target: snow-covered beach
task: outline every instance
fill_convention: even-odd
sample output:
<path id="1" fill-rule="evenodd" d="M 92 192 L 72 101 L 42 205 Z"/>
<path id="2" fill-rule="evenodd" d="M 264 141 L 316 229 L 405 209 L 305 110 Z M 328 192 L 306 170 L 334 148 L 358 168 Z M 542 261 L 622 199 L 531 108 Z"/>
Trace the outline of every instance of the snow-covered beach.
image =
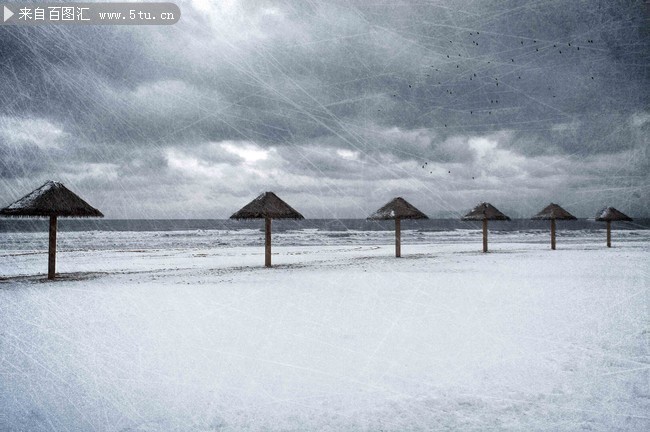
<path id="1" fill-rule="evenodd" d="M 558 240 L 558 251 L 549 251 L 546 232 L 491 237 L 491 253 L 482 255 L 477 239 L 409 244 L 417 233 L 405 233 L 402 259 L 394 258 L 391 244 L 275 246 L 273 269 L 264 268 L 262 246 L 152 249 L 72 249 L 59 253 L 60 280 L 46 282 L 44 251 L 2 249 L 0 256 L 0 424 L 2 430 L 619 430 L 640 431 L 650 428 L 650 333 L 648 257 L 650 250 L 650 230 L 631 230 L 616 236 L 613 249 L 604 248 L 602 233 L 585 233 Z M 61 235 L 76 240 L 105 234 L 84 232 Z M 4 241 L 36 233 L 2 233 Z"/>

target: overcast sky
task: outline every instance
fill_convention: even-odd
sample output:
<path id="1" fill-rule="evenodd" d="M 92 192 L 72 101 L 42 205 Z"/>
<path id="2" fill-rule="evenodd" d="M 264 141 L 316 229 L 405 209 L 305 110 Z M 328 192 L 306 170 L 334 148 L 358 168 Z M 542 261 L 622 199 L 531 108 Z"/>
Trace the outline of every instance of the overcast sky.
<path id="1" fill-rule="evenodd" d="M 402 196 L 431 216 L 456 217 L 481 201 L 488 201 L 513 217 L 528 217 L 553 201 L 580 217 L 593 217 L 599 208 L 612 205 L 633 216 L 650 216 L 650 7 L 642 1 L 579 0 L 493 1 L 488 0 L 274 1 L 178 1 L 183 16 L 176 26 L 116 27 L 0 27 L 0 206 L 7 205 L 50 179 L 63 182 L 110 218 L 225 218 L 263 191 L 272 190 L 308 218 L 365 217 L 393 197 Z"/>

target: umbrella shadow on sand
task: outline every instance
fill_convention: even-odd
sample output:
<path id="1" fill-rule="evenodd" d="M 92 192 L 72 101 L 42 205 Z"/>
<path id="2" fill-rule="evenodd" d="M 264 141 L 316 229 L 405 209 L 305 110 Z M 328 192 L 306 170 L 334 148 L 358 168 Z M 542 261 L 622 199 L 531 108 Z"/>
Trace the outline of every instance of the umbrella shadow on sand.
<path id="1" fill-rule="evenodd" d="M 0 290 L 3 284 L 20 283 L 48 283 L 72 281 L 83 281 L 96 279 L 111 274 L 107 272 L 73 272 L 71 273 L 57 273 L 56 278 L 54 279 L 50 279 L 44 278 L 44 276 L 40 274 L 34 275 L 21 275 L 4 277 L 0 276 Z"/>

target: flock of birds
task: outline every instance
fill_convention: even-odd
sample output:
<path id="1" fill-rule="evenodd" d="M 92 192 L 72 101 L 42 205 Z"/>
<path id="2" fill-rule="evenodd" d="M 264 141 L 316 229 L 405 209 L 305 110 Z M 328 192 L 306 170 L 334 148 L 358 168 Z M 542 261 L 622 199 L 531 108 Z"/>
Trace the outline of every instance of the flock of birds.
<path id="1" fill-rule="evenodd" d="M 463 98 L 471 97 L 471 102 L 486 103 L 489 99 L 490 108 L 471 106 L 464 110 L 453 107 L 455 111 L 466 111 L 468 115 L 473 116 L 484 114 L 491 116 L 498 113 L 497 105 L 503 109 L 514 108 L 505 106 L 504 102 L 512 92 L 513 87 L 516 83 L 508 82 L 507 78 L 515 71 L 516 81 L 521 82 L 526 70 L 533 63 L 529 59 L 520 67 L 512 70 L 512 65 L 518 66 L 517 56 L 510 56 L 506 59 L 499 59 L 496 54 L 488 60 L 479 56 L 464 55 L 461 51 L 450 54 L 442 54 L 445 63 L 441 65 L 427 65 L 427 73 L 423 74 L 425 81 L 418 88 L 430 88 L 437 89 L 444 88 L 444 93 L 426 95 L 432 100 L 439 101 L 446 97 L 451 99 L 452 105 Z M 567 50 L 580 51 L 580 46 L 572 42 L 558 43 L 552 43 L 535 39 L 521 40 L 518 47 L 519 51 L 528 44 L 535 50 L 520 52 L 519 55 L 548 55 L 553 52 L 558 56 L 567 56 Z M 450 81 L 449 76 L 462 77 L 466 71 L 470 82 L 475 86 L 469 89 L 457 78 Z M 479 47 L 481 32 L 468 32 L 473 47 Z M 548 93 L 545 97 L 557 98 L 551 86 L 545 86 Z M 510 65 L 510 69 L 504 73 L 502 69 L 497 73 L 491 73 L 490 69 L 502 68 L 506 65 Z M 584 47 L 594 43 L 594 39 L 587 39 Z M 428 161 L 421 165 L 425 171 L 428 167 Z M 392 98 L 400 98 L 400 93 L 393 93 Z M 473 67 L 468 72 L 465 67 L 468 63 Z M 431 80 L 436 74 L 440 75 L 438 79 Z M 444 128 L 448 128 L 449 123 L 442 123 Z M 594 80 L 594 76 L 590 74 L 587 79 Z M 413 84 L 408 84 L 408 89 L 413 89 Z M 493 84 L 493 91 L 486 89 Z M 454 45 L 454 40 L 449 40 L 450 44 Z M 488 45 L 493 41 L 488 41 L 483 45 Z M 454 74 L 449 75 L 449 67 Z M 447 174 L 452 174 L 450 169 Z M 521 105 L 515 108 L 521 109 Z"/>
<path id="2" fill-rule="evenodd" d="M 423 170 L 424 169 L 427 167 L 428 163 L 429 162 L 425 162 L 422 166 Z M 451 170 L 448 170 L 448 174 L 451 174 Z M 475 176 L 472 176 L 472 179 L 475 179 Z M 433 173 L 432 171 L 429 173 Z"/>

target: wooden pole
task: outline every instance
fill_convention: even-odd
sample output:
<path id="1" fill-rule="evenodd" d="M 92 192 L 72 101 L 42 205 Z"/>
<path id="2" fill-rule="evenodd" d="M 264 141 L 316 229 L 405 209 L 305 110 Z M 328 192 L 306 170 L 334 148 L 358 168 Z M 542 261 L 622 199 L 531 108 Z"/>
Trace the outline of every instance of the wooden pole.
<path id="1" fill-rule="evenodd" d="M 396 217 L 395 222 L 395 256 L 397 257 L 401 257 L 401 226 L 400 219 Z"/>
<path id="2" fill-rule="evenodd" d="M 551 219 L 551 246 L 552 250 L 555 250 L 556 248 L 556 223 L 555 219 Z"/>
<path id="3" fill-rule="evenodd" d="M 487 219 L 483 219 L 483 251 L 484 253 L 488 251 L 488 221 Z"/>
<path id="4" fill-rule="evenodd" d="M 265 220 L 265 267 L 271 267 L 271 218 L 266 217 Z"/>
<path id="5" fill-rule="evenodd" d="M 57 216 L 50 216 L 49 231 L 49 240 L 48 263 L 48 279 L 55 279 L 56 254 L 56 247 L 57 225 Z"/>
<path id="6" fill-rule="evenodd" d="M 607 221 L 607 247 L 610 247 L 611 249 L 611 221 Z"/>

